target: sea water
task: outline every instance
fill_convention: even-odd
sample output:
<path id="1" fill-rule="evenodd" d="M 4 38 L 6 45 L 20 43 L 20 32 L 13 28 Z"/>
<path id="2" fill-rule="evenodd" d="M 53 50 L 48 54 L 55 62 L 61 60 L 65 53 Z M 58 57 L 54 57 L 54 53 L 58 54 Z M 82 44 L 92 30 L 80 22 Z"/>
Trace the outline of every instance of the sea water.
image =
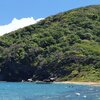
<path id="1" fill-rule="evenodd" d="M 54 84 L 56 83 L 50 84 L 44 84 L 28 83 L 29 82 L 23 83 L 25 82 L 21 83 L 13 83 L 5 82 L 1 82 L 0 85 L 0 100 L 100 100 L 100 87 L 98 86 L 92 86 L 82 85 L 66 84 Z"/>

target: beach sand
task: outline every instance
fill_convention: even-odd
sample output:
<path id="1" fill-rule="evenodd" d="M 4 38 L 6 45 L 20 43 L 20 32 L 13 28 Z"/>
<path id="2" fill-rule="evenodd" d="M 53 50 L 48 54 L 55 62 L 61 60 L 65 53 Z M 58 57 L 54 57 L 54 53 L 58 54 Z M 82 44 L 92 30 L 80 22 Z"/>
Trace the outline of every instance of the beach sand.
<path id="1" fill-rule="evenodd" d="M 70 84 L 74 84 L 85 85 L 98 86 L 100 86 L 100 82 L 80 82 L 68 81 L 64 81 L 60 82 L 53 82 L 55 83 L 59 83 Z"/>

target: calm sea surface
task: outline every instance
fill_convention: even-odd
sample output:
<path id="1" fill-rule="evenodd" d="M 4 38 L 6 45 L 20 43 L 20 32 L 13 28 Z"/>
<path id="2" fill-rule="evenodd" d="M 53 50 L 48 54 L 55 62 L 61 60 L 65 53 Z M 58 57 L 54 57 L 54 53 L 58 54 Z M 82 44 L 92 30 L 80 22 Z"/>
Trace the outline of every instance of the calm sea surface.
<path id="1" fill-rule="evenodd" d="M 15 83 L 1 82 L 0 85 L 0 100 L 100 100 L 100 87 L 92 86 L 79 85 L 63 84 L 43 84 L 27 83 Z"/>

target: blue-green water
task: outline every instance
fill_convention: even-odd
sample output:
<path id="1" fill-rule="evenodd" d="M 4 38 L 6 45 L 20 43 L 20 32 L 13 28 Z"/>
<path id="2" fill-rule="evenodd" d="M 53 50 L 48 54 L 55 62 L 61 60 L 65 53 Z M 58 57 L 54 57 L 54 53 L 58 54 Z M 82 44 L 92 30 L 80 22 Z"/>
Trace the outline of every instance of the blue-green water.
<path id="1" fill-rule="evenodd" d="M 11 83 L 1 82 L 0 85 L 0 100 L 100 100 L 100 87 L 79 85 L 63 84 L 43 84 L 27 83 Z"/>

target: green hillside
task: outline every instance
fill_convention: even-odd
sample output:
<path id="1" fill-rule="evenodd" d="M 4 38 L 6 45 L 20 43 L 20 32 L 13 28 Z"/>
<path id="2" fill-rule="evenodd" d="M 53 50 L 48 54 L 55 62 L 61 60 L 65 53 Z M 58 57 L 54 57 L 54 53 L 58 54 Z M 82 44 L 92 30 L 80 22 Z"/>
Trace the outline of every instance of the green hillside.
<path id="1" fill-rule="evenodd" d="M 42 80 L 47 79 L 51 77 L 56 77 L 56 80 L 60 81 L 64 80 L 85 81 L 99 81 L 100 79 L 100 5 L 93 5 L 95 6 L 90 6 L 76 9 L 69 11 L 57 14 L 58 15 L 51 16 L 41 21 L 36 24 L 23 28 L 0 37 L 0 81 L 17 81 L 26 80 L 30 78 L 33 78 L 34 82 L 36 80 Z"/>

